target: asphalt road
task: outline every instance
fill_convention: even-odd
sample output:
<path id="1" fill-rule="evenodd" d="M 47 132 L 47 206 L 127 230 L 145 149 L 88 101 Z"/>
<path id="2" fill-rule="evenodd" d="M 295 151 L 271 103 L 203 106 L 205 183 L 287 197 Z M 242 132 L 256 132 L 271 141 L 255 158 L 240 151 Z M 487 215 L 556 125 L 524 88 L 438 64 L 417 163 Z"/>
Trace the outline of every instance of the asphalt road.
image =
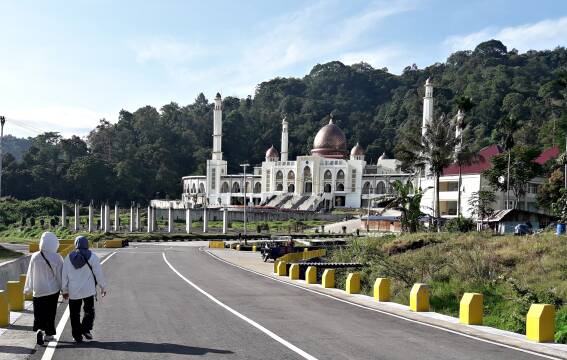
<path id="1" fill-rule="evenodd" d="M 280 283 L 221 262 L 194 247 L 169 247 L 165 245 L 143 248 L 121 249 L 102 266 L 110 285 L 110 295 L 98 302 L 94 333 L 95 341 L 76 345 L 72 341 L 68 322 L 52 359 L 181 359 L 195 357 L 218 359 L 476 359 L 533 359 L 537 356 L 483 342 L 357 307 Z M 43 347 L 31 359 L 43 359 Z"/>

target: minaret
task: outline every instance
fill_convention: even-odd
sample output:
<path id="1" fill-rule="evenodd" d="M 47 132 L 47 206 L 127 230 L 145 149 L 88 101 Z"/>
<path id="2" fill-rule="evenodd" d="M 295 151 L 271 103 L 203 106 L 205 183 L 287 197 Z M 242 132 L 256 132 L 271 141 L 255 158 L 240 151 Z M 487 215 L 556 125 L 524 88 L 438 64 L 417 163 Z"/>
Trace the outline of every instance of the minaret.
<path id="1" fill-rule="evenodd" d="M 429 77 L 425 84 L 425 95 L 423 99 L 424 100 L 423 105 L 423 109 L 422 132 L 422 136 L 424 136 L 426 131 L 426 125 L 431 123 L 433 116 L 433 86 Z"/>
<path id="2" fill-rule="evenodd" d="M 281 145 L 281 161 L 288 161 L 288 123 L 286 119 L 286 118 L 285 114 L 282 120 L 282 124 Z"/>
<path id="3" fill-rule="evenodd" d="M 222 101 L 220 93 L 217 93 L 214 101 L 215 103 L 213 121 L 214 121 L 213 138 L 213 147 L 212 160 L 222 160 Z"/>

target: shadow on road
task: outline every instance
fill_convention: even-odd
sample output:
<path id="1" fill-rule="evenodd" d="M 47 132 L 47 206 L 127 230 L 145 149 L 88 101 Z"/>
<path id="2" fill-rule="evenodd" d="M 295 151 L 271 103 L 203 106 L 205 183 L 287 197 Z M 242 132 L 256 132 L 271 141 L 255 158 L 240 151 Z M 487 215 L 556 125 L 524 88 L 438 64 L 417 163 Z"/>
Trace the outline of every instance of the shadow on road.
<path id="1" fill-rule="evenodd" d="M 0 346 L 0 355 L 1 353 L 20 354 L 31 354 L 35 353 L 35 349 L 31 349 L 26 347 L 18 346 Z"/>
<path id="2" fill-rule="evenodd" d="M 204 355 L 208 353 L 223 354 L 232 354 L 232 351 L 188 346 L 168 343 L 151 343 L 131 341 L 105 342 L 92 341 L 79 344 L 72 342 L 60 342 L 57 348 L 61 349 L 68 348 L 92 348 L 119 351 L 124 351 L 146 353 L 165 353 L 187 355 Z"/>
<path id="3" fill-rule="evenodd" d="M 33 331 L 33 326 L 29 325 L 21 325 L 11 324 L 9 327 L 10 330 L 30 331 Z"/>

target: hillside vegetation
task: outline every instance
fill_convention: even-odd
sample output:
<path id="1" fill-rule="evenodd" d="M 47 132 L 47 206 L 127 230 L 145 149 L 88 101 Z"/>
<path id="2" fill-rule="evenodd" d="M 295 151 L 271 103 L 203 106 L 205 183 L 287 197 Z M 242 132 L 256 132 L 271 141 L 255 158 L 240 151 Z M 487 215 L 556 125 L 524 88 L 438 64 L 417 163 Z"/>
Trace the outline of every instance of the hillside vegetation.
<path id="1" fill-rule="evenodd" d="M 519 122 L 514 135 L 517 144 L 535 145 L 540 148 L 563 144 L 567 125 L 563 87 L 557 80 L 559 72 L 567 68 L 567 50 L 561 46 L 553 50 L 520 53 L 495 40 L 479 44 L 474 50 L 457 52 L 448 57 L 446 62 L 434 64 L 423 69 L 409 65 L 400 76 L 389 73 L 387 69 L 376 69 L 364 63 L 347 66 L 337 61 L 316 65 L 304 78 L 276 78 L 258 84 L 254 95 L 246 98 L 224 97 L 223 152 L 231 172 L 240 171 L 238 164 L 245 162 L 258 165 L 264 158 L 265 151 L 273 144 L 279 148 L 282 113 L 286 114 L 289 122 L 290 158 L 308 153 L 317 130 L 327 123 L 330 113 L 346 134 L 350 147 L 359 141 L 367 150 L 367 160 L 374 161 L 384 152 L 392 156 L 401 134 L 412 132 L 419 133 L 417 126 L 421 124 L 424 81 L 430 76 L 435 86 L 435 112 L 455 115 L 457 99 L 469 96 L 475 105 L 466 118 L 475 149 L 501 140 L 497 124 L 503 119 L 512 117 Z M 90 134 L 86 141 L 78 137 L 64 139 L 56 133 L 46 133 L 33 139 L 21 162 L 8 155 L 4 163 L 3 193 L 24 199 L 48 196 L 69 200 L 98 201 L 106 199 L 143 202 L 156 197 L 178 197 L 181 190 L 180 179 L 183 175 L 205 174 L 205 160 L 211 157 L 213 104 L 202 93 L 191 104 L 169 103 L 157 109 L 148 105 L 132 112 L 123 110 L 116 125 L 103 120 Z"/>
<path id="2" fill-rule="evenodd" d="M 567 343 L 567 237 L 559 237 L 549 233 L 531 236 L 494 236 L 490 234 L 418 233 L 372 239 L 368 238 L 355 240 L 347 246 L 332 253 L 331 260 L 345 262 L 355 261 L 368 265 L 361 271 L 361 284 L 364 293 L 371 295 L 374 281 L 379 277 L 389 277 L 392 281 L 392 301 L 409 305 L 409 293 L 413 283 L 424 282 L 430 285 L 432 311 L 458 317 L 460 299 L 465 292 L 479 292 L 484 294 L 485 314 L 485 325 L 525 334 L 525 317 L 532 302 L 554 304 L 557 310 L 556 341 Z M 344 286 L 345 271 L 337 273 L 337 286 Z"/>

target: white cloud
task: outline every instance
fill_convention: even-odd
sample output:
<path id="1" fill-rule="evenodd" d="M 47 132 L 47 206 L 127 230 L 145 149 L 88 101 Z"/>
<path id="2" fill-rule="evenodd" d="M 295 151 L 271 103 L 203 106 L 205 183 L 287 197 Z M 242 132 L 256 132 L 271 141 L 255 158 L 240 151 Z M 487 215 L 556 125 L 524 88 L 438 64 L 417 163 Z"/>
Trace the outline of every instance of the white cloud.
<path id="1" fill-rule="evenodd" d="M 523 52 L 530 50 L 535 50 L 552 49 L 558 46 L 565 46 L 567 37 L 567 17 L 562 17 L 557 19 L 548 19 L 534 23 L 498 29 L 493 27 L 486 28 L 478 32 L 462 35 L 456 35 L 448 37 L 444 42 L 445 46 L 449 47 L 451 51 L 474 49 L 479 43 L 487 40 L 494 39 L 502 41 L 509 49 L 515 48 Z"/>
<path id="2" fill-rule="evenodd" d="M 2 110 L 6 117 L 5 134 L 10 134 L 20 137 L 36 136 L 40 133 L 50 131 L 58 132 L 67 137 L 73 135 L 84 136 L 98 125 L 100 119 L 105 118 L 112 122 L 117 122 L 118 112 L 114 115 L 97 112 L 93 110 L 81 107 L 51 106 L 46 107 L 28 108 L 23 109 L 13 108 L 7 108 Z"/>

